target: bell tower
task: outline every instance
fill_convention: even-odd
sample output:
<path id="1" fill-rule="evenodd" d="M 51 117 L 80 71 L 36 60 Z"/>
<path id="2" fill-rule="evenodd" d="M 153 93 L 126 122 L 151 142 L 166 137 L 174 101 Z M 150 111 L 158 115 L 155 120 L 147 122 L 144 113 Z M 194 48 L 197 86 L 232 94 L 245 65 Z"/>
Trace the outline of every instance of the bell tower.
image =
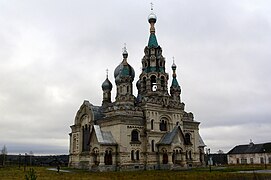
<path id="1" fill-rule="evenodd" d="M 127 60 L 128 56 L 128 51 L 127 53 L 126 45 L 123 49 L 123 60 L 116 68 L 114 72 L 115 81 L 117 89 L 116 96 L 116 103 L 119 104 L 128 105 L 128 104 L 133 106 L 134 104 L 135 98 L 133 95 L 133 84 L 132 84 L 134 79 L 135 73 L 134 69 L 128 64 Z"/>
<path id="2" fill-rule="evenodd" d="M 155 34 L 155 24 L 157 19 L 156 15 L 152 12 L 149 16 L 148 19 L 149 24 L 150 22 L 150 34 L 149 38 L 148 43 L 144 50 L 144 56 L 142 60 L 142 71 L 140 75 L 140 82 L 139 80 L 140 85 L 138 85 L 139 91 L 142 96 L 142 97 L 151 96 L 168 96 L 168 75 L 165 71 L 165 59 L 162 54 L 162 49 L 159 45 Z"/>

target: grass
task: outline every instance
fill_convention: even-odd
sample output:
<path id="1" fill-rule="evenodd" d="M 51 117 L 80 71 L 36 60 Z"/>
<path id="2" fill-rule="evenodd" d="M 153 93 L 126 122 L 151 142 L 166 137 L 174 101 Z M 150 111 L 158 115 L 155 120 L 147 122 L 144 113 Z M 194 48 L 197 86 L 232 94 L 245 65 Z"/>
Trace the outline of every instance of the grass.
<path id="1" fill-rule="evenodd" d="M 271 179 L 271 174 L 264 174 L 242 173 L 235 172 L 241 170 L 251 170 L 251 167 L 229 167 L 225 169 L 215 169 L 214 167 L 211 173 L 208 168 L 194 169 L 187 171 L 151 171 L 146 171 L 124 172 L 92 172 L 81 170 L 77 170 L 65 168 L 65 170 L 71 170 L 71 173 L 64 172 L 56 173 L 58 172 L 46 170 L 49 167 L 31 167 L 35 170 L 38 180 L 81 180 L 94 179 L 101 180 L 114 179 L 118 180 L 131 179 L 142 179 L 149 180 L 153 179 L 162 180 L 172 179 L 193 180 L 258 180 Z M 0 168 L 0 180 L 14 180 L 18 179 L 21 180 L 25 179 L 25 175 L 30 169 L 28 166 L 25 173 L 23 167 L 19 168 L 20 167 L 9 166 L 11 167 L 4 167 Z"/>

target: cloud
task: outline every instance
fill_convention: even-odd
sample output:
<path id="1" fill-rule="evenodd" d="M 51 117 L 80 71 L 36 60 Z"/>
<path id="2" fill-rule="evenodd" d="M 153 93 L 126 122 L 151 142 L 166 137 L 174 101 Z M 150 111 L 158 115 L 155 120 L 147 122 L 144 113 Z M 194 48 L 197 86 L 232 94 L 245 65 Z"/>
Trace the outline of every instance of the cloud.
<path id="1" fill-rule="evenodd" d="M 113 84 L 113 99 L 115 95 L 115 87 L 113 75 L 114 68 L 122 61 L 122 47 L 126 42 L 129 54 L 128 61 L 134 68 L 136 72 L 136 81 L 140 73 L 141 61 L 149 34 L 149 26 L 147 19 L 149 12 L 149 4 L 145 2 L 129 1 L 49 1 L 30 1 L 5 1 L 1 2 L 0 10 L 1 14 L 0 19 L 0 123 L 0 144 L 6 144 L 10 152 L 18 153 L 31 150 L 46 154 L 54 153 L 49 149 L 54 149 L 56 153 L 67 153 L 69 144 L 68 134 L 77 110 L 85 99 L 96 105 L 101 104 L 102 98 L 101 85 L 105 78 L 105 70 L 109 68 L 109 78 Z M 182 89 L 182 99 L 185 103 L 187 111 L 192 111 L 197 121 L 201 121 L 200 130 L 205 143 L 215 151 L 219 149 L 226 151 L 237 144 L 248 143 L 251 138 L 255 143 L 269 141 L 270 134 L 266 127 L 270 127 L 270 108 L 271 76 L 269 60 L 271 56 L 269 48 L 271 44 L 270 17 L 269 8 L 271 4 L 267 1 L 256 2 L 248 1 L 216 1 L 210 0 L 202 2 L 194 1 L 181 1 L 171 0 L 166 2 L 154 2 L 154 9 L 157 16 L 156 30 L 158 42 L 163 49 L 163 54 L 166 58 L 166 71 L 171 74 L 172 55 L 177 65 L 177 77 Z M 42 147 L 43 152 L 39 152 L 38 147 Z M 135 88 L 134 94 L 138 93 Z"/>

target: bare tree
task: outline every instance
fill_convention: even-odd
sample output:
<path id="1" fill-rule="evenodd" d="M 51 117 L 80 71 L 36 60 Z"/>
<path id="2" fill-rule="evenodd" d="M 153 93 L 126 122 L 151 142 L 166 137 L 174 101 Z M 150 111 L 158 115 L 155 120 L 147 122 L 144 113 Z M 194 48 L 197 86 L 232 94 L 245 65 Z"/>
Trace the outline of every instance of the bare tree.
<path id="1" fill-rule="evenodd" d="M 7 153 L 7 149 L 6 145 L 4 145 L 1 151 L 1 155 L 3 158 L 2 165 L 5 166 L 6 156 L 8 152 Z"/>

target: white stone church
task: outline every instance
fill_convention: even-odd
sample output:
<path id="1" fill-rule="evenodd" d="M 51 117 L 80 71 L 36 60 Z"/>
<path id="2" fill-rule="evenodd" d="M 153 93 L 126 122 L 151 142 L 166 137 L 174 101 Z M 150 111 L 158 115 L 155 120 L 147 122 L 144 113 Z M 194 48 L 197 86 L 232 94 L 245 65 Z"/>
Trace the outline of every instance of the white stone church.
<path id="1" fill-rule="evenodd" d="M 133 94 L 133 84 L 135 76 L 134 69 L 128 64 L 128 54 L 126 48 L 124 48 L 122 61 L 116 68 L 114 73 L 116 88 L 116 94 L 115 101 L 112 102 L 111 97 L 112 84 L 108 78 L 102 83 L 103 97 L 102 106 L 97 106 L 93 105 L 88 101 L 84 101 L 77 113 L 75 117 L 74 123 L 71 127 L 70 140 L 70 148 L 69 167 L 88 169 L 92 171 L 113 171 L 136 170 L 165 169 L 179 169 L 204 165 L 204 148 L 205 144 L 199 134 L 199 122 L 194 120 L 193 114 L 184 110 L 185 105 L 181 100 L 181 88 L 176 77 L 176 66 L 173 62 L 172 69 L 172 81 L 169 89 L 168 86 L 169 76 L 165 68 L 165 59 L 162 54 L 162 49 L 158 43 L 155 33 L 155 24 L 157 19 L 155 14 L 151 13 L 148 18 L 150 25 L 150 34 L 148 43 L 144 50 L 144 55 L 142 59 L 142 71 L 136 84 L 137 90 L 137 98 Z"/>

